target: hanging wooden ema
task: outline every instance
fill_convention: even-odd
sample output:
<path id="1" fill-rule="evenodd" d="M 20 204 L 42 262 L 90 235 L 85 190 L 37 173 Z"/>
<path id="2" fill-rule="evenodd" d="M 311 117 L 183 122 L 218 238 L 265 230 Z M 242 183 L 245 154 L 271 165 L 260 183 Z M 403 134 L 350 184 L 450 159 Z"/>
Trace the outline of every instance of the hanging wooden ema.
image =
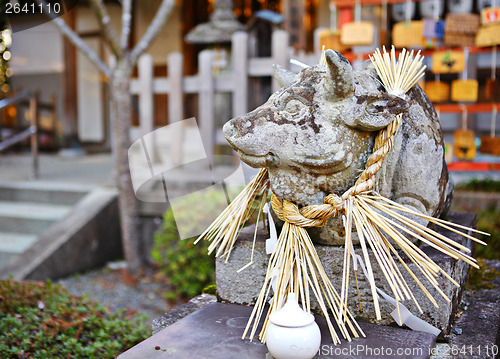
<path id="1" fill-rule="evenodd" d="M 497 107 L 494 103 L 492 107 L 491 118 L 491 125 L 490 136 L 485 136 L 481 137 L 480 152 L 487 154 L 500 155 L 500 137 L 496 137 L 496 127 Z"/>
<path id="2" fill-rule="evenodd" d="M 480 15 L 468 13 L 447 13 L 445 21 L 445 28 L 444 41 L 446 46 L 451 47 L 457 47 L 470 46 L 474 45 L 475 36 L 479 29 L 480 23 Z"/>
<path id="3" fill-rule="evenodd" d="M 488 26 L 486 25 L 500 24 L 500 7 L 497 7 L 493 5 L 494 6 L 486 8 L 482 10 L 481 11 L 481 21 L 482 25 Z"/>
<path id="4" fill-rule="evenodd" d="M 420 6 L 421 14 L 423 9 L 428 8 L 428 10 L 425 15 L 427 17 L 423 19 L 423 30 L 424 44 L 426 48 L 431 48 L 438 47 L 443 39 L 444 35 L 444 22 L 439 19 L 442 5 L 441 5 L 439 0 L 435 0 L 431 1 L 420 2 Z"/>
<path id="5" fill-rule="evenodd" d="M 425 91 L 429 99 L 434 103 L 438 103 L 447 102 L 449 98 L 450 87 L 448 83 L 440 81 L 440 75 L 436 73 L 435 77 L 435 81 L 429 81 L 425 83 Z"/>
<path id="6" fill-rule="evenodd" d="M 327 49 L 332 49 L 339 52 L 343 52 L 348 48 L 342 44 L 340 37 L 340 32 L 338 28 L 337 9 L 336 5 L 336 1 L 331 0 L 329 4 L 330 16 L 330 28 L 323 30 L 319 32 L 319 51 L 322 51 L 323 47 Z"/>
<path id="7" fill-rule="evenodd" d="M 433 53 L 432 58 L 432 72 L 435 74 L 458 73 L 462 72 L 465 67 L 465 59 L 463 51 L 457 51 L 447 50 L 445 51 L 437 51 Z"/>
<path id="8" fill-rule="evenodd" d="M 480 28 L 476 36 L 475 40 L 476 46 L 481 47 L 487 47 L 491 46 L 500 45 L 500 24 L 493 24 L 495 25 L 484 26 Z"/>
<path id="9" fill-rule="evenodd" d="M 393 27 L 393 42 L 394 46 L 400 48 L 407 47 L 420 47 L 424 44 L 423 29 L 423 21 L 411 21 L 412 13 L 412 4 L 411 0 L 406 0 L 406 21 L 396 23 Z"/>
<path id="10" fill-rule="evenodd" d="M 494 0 L 491 7 L 481 10 L 481 27 L 478 32 L 475 40 L 476 46 L 481 47 L 486 47 L 491 46 L 500 45 L 500 7 L 496 7 L 496 3 Z"/>
<path id="11" fill-rule="evenodd" d="M 440 81 L 440 74 L 447 73 L 457 73 L 463 71 L 465 67 L 465 62 L 463 52 L 447 50 L 448 51 L 437 51 L 432 54 L 432 71 L 435 75 L 435 81 L 428 81 L 425 86 L 425 91 L 430 100 L 435 103 L 447 102 L 449 98 L 450 88 L 449 84 Z"/>
<path id="12" fill-rule="evenodd" d="M 355 11 L 355 21 L 347 23 L 342 26 L 341 35 L 341 40 L 342 44 L 349 46 L 364 45 L 369 45 L 373 44 L 374 40 L 374 27 L 373 23 L 365 21 L 361 21 L 361 7 L 360 0 L 356 0 Z"/>
<path id="13" fill-rule="evenodd" d="M 462 104 L 462 128 L 454 132 L 454 154 L 457 159 L 462 160 L 473 160 L 476 155 L 476 148 L 475 143 L 474 132 L 467 129 L 467 111 L 466 107 Z"/>
<path id="14" fill-rule="evenodd" d="M 459 79 L 452 81 L 451 88 L 451 97 L 452 101 L 459 102 L 476 102 L 478 97 L 478 81 L 475 79 L 467 79 L 467 66 L 469 54 L 468 48 L 464 48 L 464 69 L 462 75 L 462 79 Z"/>

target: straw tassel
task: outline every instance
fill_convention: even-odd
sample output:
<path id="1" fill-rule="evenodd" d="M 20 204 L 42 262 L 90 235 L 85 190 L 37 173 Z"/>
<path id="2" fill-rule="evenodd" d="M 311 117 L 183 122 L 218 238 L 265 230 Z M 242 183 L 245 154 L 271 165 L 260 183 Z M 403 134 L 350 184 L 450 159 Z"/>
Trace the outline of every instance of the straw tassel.
<path id="1" fill-rule="evenodd" d="M 285 200 L 281 201 L 278 197 L 273 194 L 271 200 L 275 212 L 284 222 L 276 247 L 271 255 L 264 283 L 242 337 L 244 339 L 248 335 L 251 341 L 254 337 L 264 310 L 264 306 L 268 301 L 275 277 L 276 281 L 268 313 L 265 319 L 263 327 L 258 338 L 264 343 L 265 341 L 269 315 L 283 306 L 284 300 L 289 292 L 294 292 L 302 304 L 304 310 L 310 312 L 311 308 L 310 301 L 310 291 L 314 294 L 325 317 L 334 344 L 340 343 L 340 339 L 330 319 L 329 312 L 332 313 L 341 333 L 342 337 L 349 341 L 354 337 L 365 336 L 361 329 L 350 312 L 346 311 L 341 313 L 339 309 L 341 299 L 325 272 L 314 246 L 305 228 L 313 226 L 315 220 L 310 220 L 308 224 L 300 223 L 294 223 L 294 216 L 303 218 L 294 204 Z"/>
<path id="2" fill-rule="evenodd" d="M 215 256 L 224 258 L 228 260 L 232 249 L 240 231 L 251 216 L 257 207 L 262 208 L 262 204 L 267 201 L 267 196 L 270 186 L 269 178 L 267 169 L 264 168 L 259 171 L 257 175 L 201 235 L 196 239 L 195 244 L 202 239 L 207 240 L 212 242 L 208 248 L 209 254 L 217 249 Z M 259 203 L 255 206 L 255 202 Z"/>

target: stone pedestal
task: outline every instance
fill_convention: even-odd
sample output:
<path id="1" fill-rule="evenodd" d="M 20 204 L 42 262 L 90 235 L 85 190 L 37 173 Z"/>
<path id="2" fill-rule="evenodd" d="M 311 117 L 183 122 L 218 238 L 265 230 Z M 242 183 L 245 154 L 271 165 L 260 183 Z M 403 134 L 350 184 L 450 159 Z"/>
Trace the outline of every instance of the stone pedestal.
<path id="1" fill-rule="evenodd" d="M 253 264 L 239 273 L 236 272 L 248 263 L 251 257 L 255 226 L 244 228 L 237 241 L 228 261 L 217 259 L 216 265 L 217 293 L 220 300 L 231 303 L 250 305 L 254 304 L 264 281 L 269 258 L 265 251 L 265 241 L 269 235 L 259 227 L 257 235 L 253 257 Z M 441 275 L 437 279 L 441 289 L 452 301 L 447 303 L 443 298 L 421 274 L 414 264 L 408 261 L 408 265 L 421 280 L 438 303 L 439 309 L 433 305 L 404 268 L 400 265 L 400 270 L 403 274 L 407 283 L 421 307 L 423 312 L 419 312 L 413 301 L 402 302 L 411 312 L 427 322 L 439 328 L 446 334 L 448 332 L 459 302 L 469 267 L 465 262 L 454 260 L 426 245 L 421 245 L 422 250 L 452 277 L 461 287 L 457 287 Z M 369 282 L 359 269 L 358 274 L 358 282 L 361 299 L 359 304 L 354 278 L 351 270 L 351 279 L 348 304 L 351 311 L 360 319 L 374 321 L 375 315 Z M 332 281 L 333 286 L 340 292 L 342 278 L 343 246 L 332 246 L 316 245 L 316 249 L 328 276 Z M 476 215 L 472 213 L 460 213 L 452 212 L 449 216 L 450 221 L 469 227 L 476 228 Z M 372 256 L 371 261 L 377 286 L 388 294 L 393 295 L 375 258 Z M 394 311 L 394 306 L 381 299 L 382 320 L 379 324 L 389 324 L 393 322 L 390 312 Z M 472 247 L 471 241 L 454 233 L 437 227 L 438 232 L 470 248 Z M 355 248 L 356 252 L 361 255 L 361 248 Z M 315 299 L 311 297 L 314 307 Z"/>
<path id="2" fill-rule="evenodd" d="M 119 356 L 118 359 L 144 359 L 181 358 L 240 359 L 271 358 L 267 351 L 267 347 L 257 339 L 251 341 L 247 339 L 242 341 L 241 337 L 252 309 L 251 307 L 222 303 L 210 303 L 205 306 L 162 330 Z M 359 323 L 366 336 L 354 339 L 350 342 L 343 340 L 340 345 L 335 346 L 332 342 L 325 318 L 316 316 L 316 320 L 322 333 L 321 346 L 315 358 L 388 358 L 392 357 L 414 359 L 421 359 L 428 358 L 430 352 L 435 344 L 436 337 L 431 334 L 384 326 L 380 326 L 370 323 Z M 169 320 L 165 315 L 163 320 Z"/>

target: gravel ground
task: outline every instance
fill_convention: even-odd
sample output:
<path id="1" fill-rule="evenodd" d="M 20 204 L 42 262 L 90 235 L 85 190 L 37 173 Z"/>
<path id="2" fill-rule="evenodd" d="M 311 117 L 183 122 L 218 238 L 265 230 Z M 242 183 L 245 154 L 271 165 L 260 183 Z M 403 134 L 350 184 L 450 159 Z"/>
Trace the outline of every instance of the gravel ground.
<path id="1" fill-rule="evenodd" d="M 182 303 L 171 304 L 164 299 L 163 294 L 169 290 L 168 284 L 158 282 L 153 280 L 154 274 L 153 270 L 148 270 L 139 278 L 133 278 L 125 272 L 123 263 L 112 263 L 103 268 L 65 278 L 57 281 L 71 293 L 77 295 L 87 295 L 92 299 L 102 304 L 112 312 L 121 309 L 125 310 L 132 314 L 136 313 L 141 314 L 147 314 L 149 323 L 157 317 L 169 311 L 177 304 Z"/>

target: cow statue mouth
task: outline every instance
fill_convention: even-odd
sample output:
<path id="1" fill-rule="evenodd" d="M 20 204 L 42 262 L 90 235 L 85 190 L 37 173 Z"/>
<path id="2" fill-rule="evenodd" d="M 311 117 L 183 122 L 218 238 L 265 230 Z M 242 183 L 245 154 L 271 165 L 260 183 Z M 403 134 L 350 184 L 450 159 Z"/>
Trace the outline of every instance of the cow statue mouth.
<path id="1" fill-rule="evenodd" d="M 228 140 L 232 147 L 237 151 L 238 155 L 243 162 L 254 168 L 275 168 L 281 165 L 286 165 L 299 171 L 302 171 L 319 175 L 329 175 L 343 171 L 352 165 L 353 160 L 353 156 L 349 155 L 346 155 L 344 151 L 340 151 L 327 157 L 309 156 L 301 156 L 287 162 L 290 163 L 283 163 L 277 155 L 272 152 L 269 152 L 263 155 L 251 154 L 243 152 L 242 150 L 237 148 Z"/>
<path id="2" fill-rule="evenodd" d="M 314 173 L 320 175 L 329 175 L 337 173 L 342 171 L 350 167 L 353 161 L 353 156 L 348 154 L 344 151 L 339 151 L 329 156 L 325 157 L 315 156 L 301 156 L 294 160 L 290 161 L 296 166 L 307 172 Z"/>
<path id="3" fill-rule="evenodd" d="M 255 168 L 272 167 L 277 167 L 280 162 L 278 157 L 274 154 L 270 152 L 264 155 L 255 155 L 247 154 L 238 149 L 237 148 L 238 155 L 242 161 L 250 166 Z"/>

